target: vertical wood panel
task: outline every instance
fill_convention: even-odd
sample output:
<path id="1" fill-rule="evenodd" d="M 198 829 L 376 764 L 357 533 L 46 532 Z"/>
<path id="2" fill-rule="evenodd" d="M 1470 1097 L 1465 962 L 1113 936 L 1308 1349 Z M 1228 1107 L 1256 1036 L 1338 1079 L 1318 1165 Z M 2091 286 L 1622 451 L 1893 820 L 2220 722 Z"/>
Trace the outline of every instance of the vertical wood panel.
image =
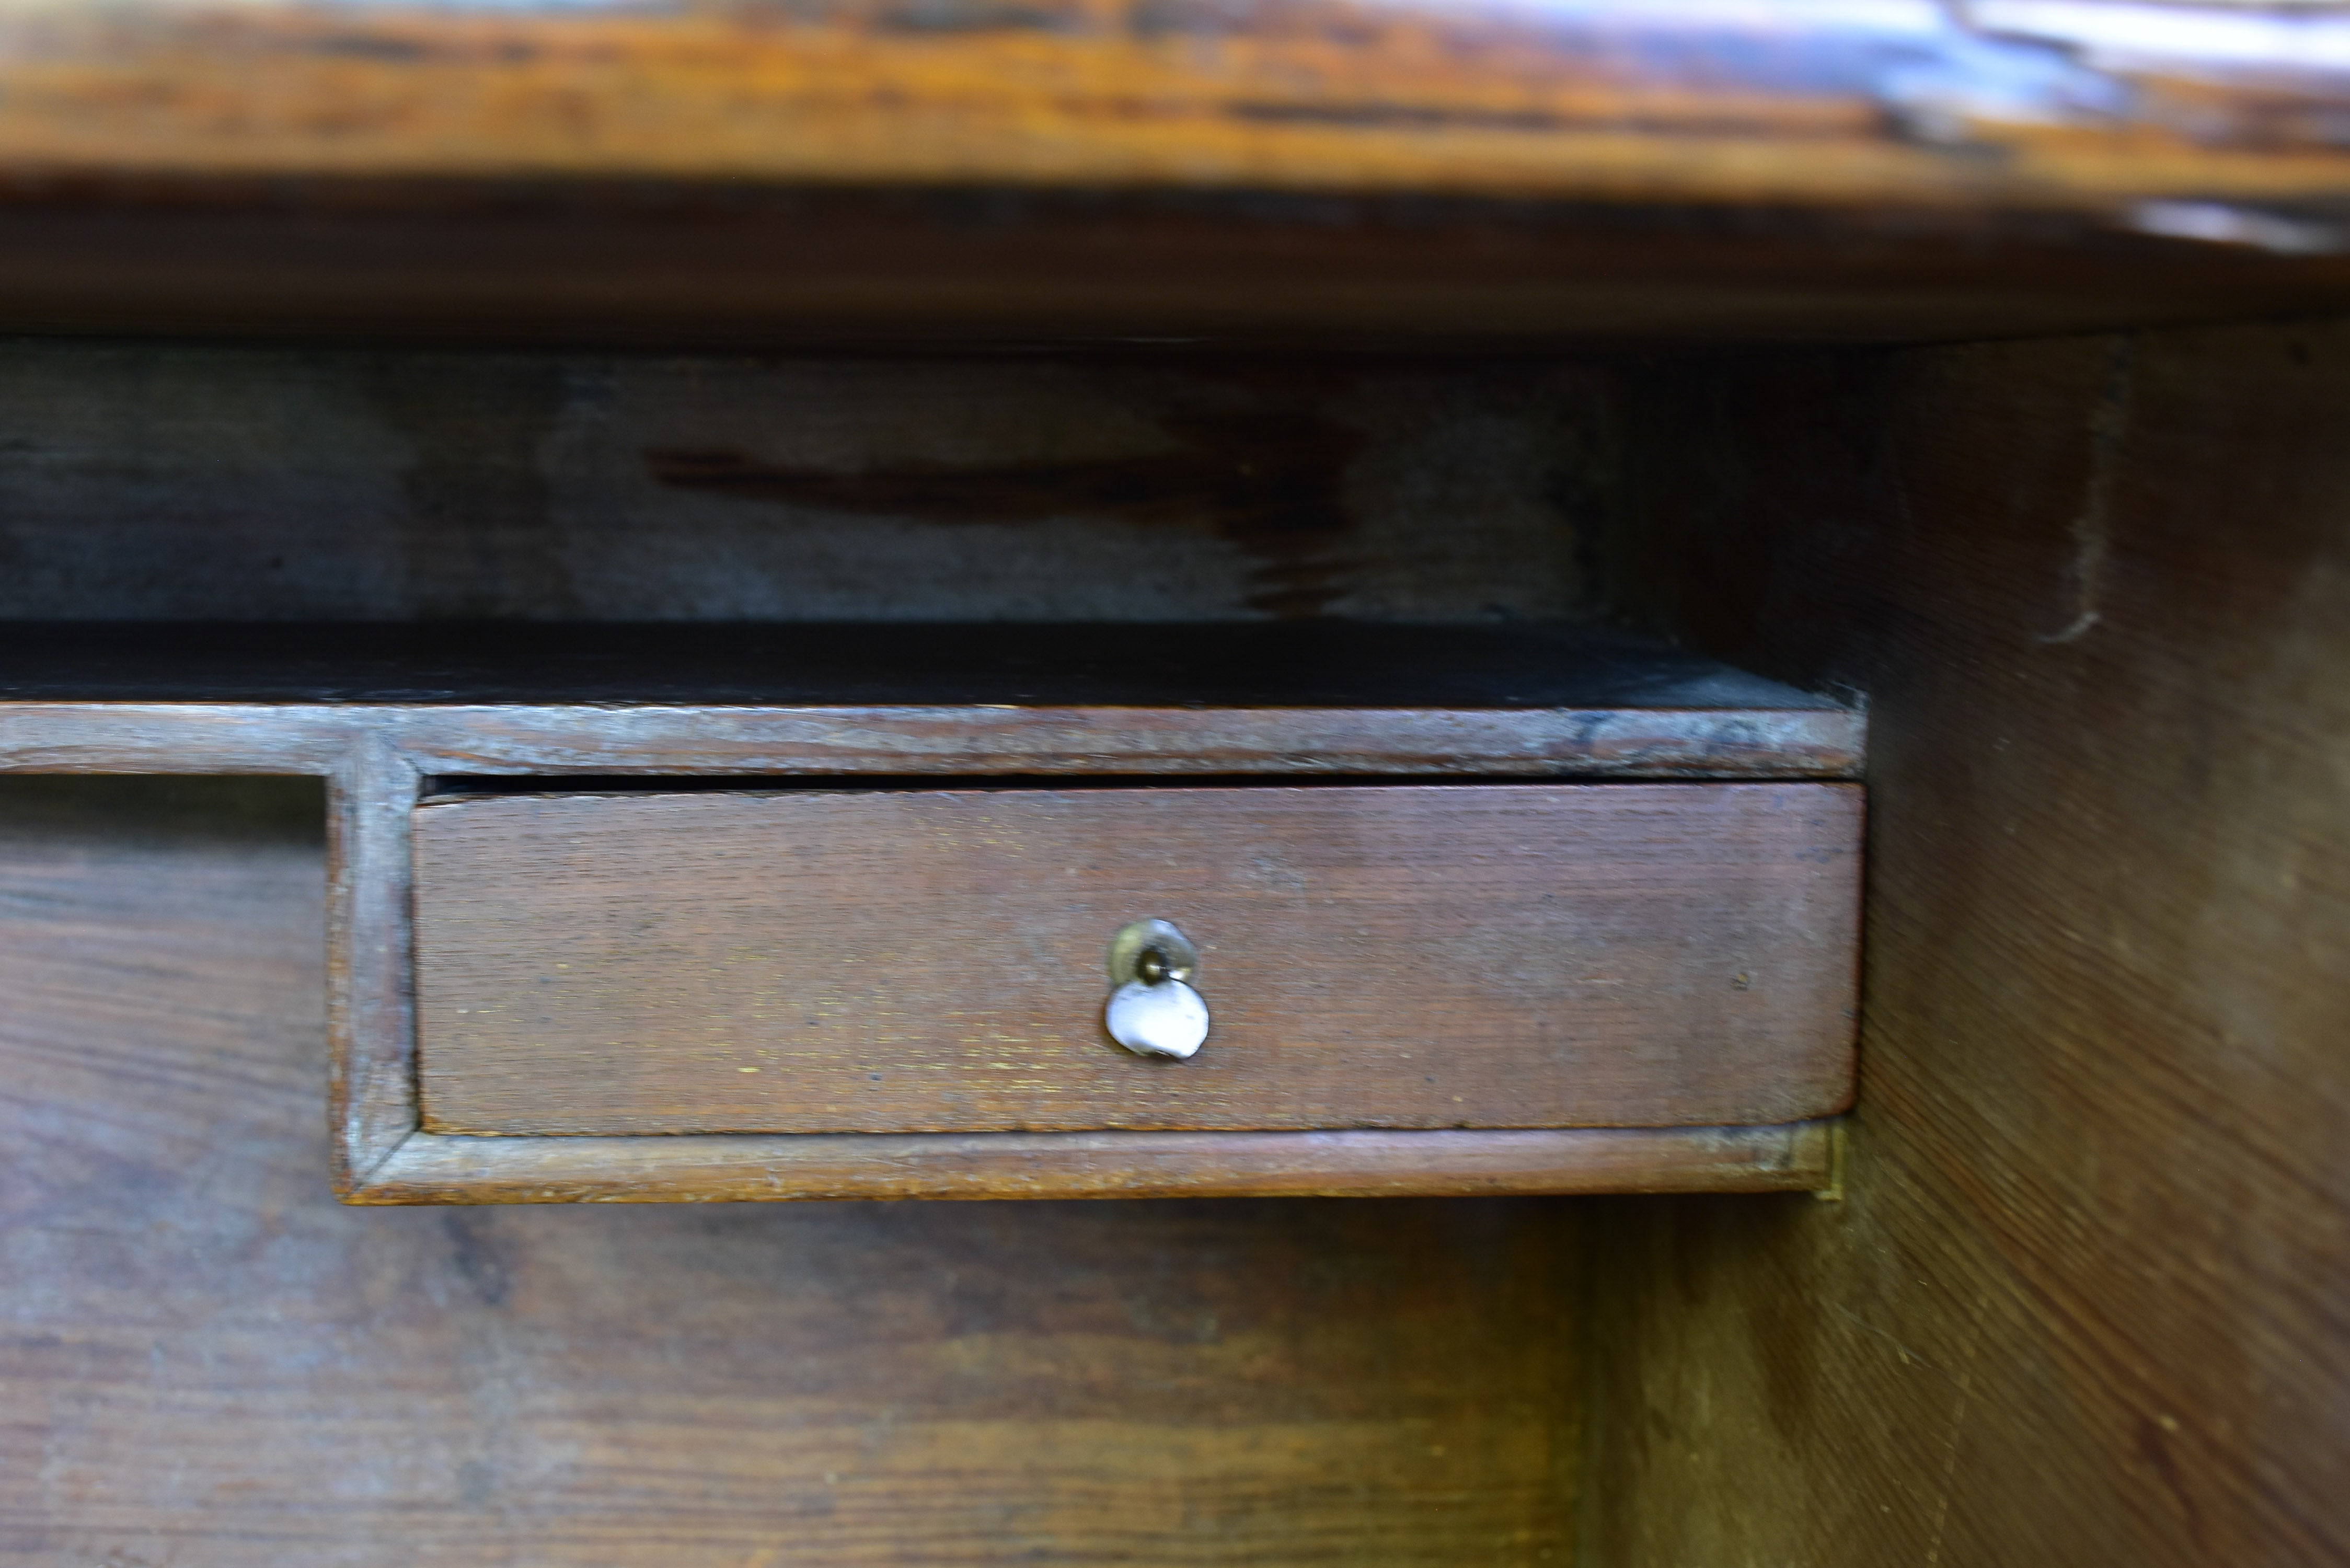
<path id="1" fill-rule="evenodd" d="M 2350 1557 L 2342 1480 L 2350 1469 L 2350 330 L 2338 324 L 2251 327 L 1689 369 L 1638 388 L 1651 439 L 1641 521 L 1658 610 L 1711 651 L 1794 680 L 1849 683 L 1871 699 L 1870 896 L 1861 1088 L 1845 1203 L 1679 1201 L 1613 1209 L 1598 1271 L 1589 1562 L 1616 1568 L 1693 1564 L 2315 1564 Z"/>
<path id="2" fill-rule="evenodd" d="M 417 767 L 386 736 L 357 736 L 327 784 L 327 1028 L 330 1043 L 328 1100 L 333 1181 L 340 1193 L 358 1186 L 415 1130 L 418 1121 L 414 1087 L 416 1024 L 411 828 L 419 782 Z"/>

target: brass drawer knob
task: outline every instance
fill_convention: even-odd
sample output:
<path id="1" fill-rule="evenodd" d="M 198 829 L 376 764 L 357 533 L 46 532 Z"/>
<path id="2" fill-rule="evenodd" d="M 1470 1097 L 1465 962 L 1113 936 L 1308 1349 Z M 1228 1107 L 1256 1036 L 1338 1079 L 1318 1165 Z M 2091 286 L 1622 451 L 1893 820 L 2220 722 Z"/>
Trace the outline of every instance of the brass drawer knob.
<path id="1" fill-rule="evenodd" d="M 1108 952 L 1108 969 L 1113 989 L 1104 1013 L 1107 1031 L 1120 1045 L 1139 1054 L 1185 1060 L 1196 1053 L 1207 1036 L 1211 1020 L 1205 1001 L 1190 982 L 1199 968 L 1196 948 L 1175 925 L 1160 919 L 1130 922 L 1115 935 Z"/>

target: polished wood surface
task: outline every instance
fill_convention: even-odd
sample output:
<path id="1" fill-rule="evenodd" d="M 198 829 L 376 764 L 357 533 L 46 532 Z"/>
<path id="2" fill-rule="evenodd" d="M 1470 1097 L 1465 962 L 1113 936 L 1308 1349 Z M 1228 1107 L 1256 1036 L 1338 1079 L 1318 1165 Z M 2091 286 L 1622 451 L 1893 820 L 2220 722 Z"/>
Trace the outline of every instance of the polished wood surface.
<path id="1" fill-rule="evenodd" d="M 1856 786 L 1804 784 L 837 791 L 473 797 L 424 805 L 413 832 L 419 1094 L 425 1131 L 481 1134 L 934 1132 L 1701 1126 L 1795 1121 L 1839 1111 L 1849 1096 L 1860 808 Z M 1145 917 L 1170 919 L 1195 942 L 1213 1022 L 1207 1046 L 1181 1063 L 1139 1059 L 1104 1033 L 1105 953 L 1118 929 Z"/>
<path id="2" fill-rule="evenodd" d="M 960 1563 L 1003 1559 L 1157 1564 L 1333 1560 L 1400 1565 L 1566 1562 L 1574 1490 L 1575 1211 L 1551 1200 L 610 1208 L 395 1211 L 338 1207 L 324 1179 L 317 786 L 284 781 L 0 780 L 0 1561 L 14 1565 L 629 1568 Z"/>
<path id="3" fill-rule="evenodd" d="M 1860 1093 L 1844 1204 L 1679 1202 L 1619 1211 L 1600 1256 L 1588 1557 L 1628 1568 L 1701 1563 L 2207 1564 L 2282 1568 L 2349 1557 L 2350 1350 L 2340 1306 L 2350 1285 L 2350 1063 L 2341 1047 L 2350 1001 L 2350 840 L 2343 834 L 2350 766 L 2350 329 L 2339 321 L 1690 368 L 1639 382 L 1653 447 L 1639 473 L 1657 606 L 1697 644 L 1793 680 L 1849 683 L 1871 713 L 1870 930 Z"/>
<path id="4" fill-rule="evenodd" d="M 65 5 L 13 6 L 0 64 L 0 155 L 19 177 L 593 175 L 946 186 L 1017 183 L 1365 191 L 1655 200 L 1959 202 L 2082 208 L 2153 193 L 2284 200 L 2339 188 L 2350 165 L 2329 135 L 2350 28 L 2330 6 L 2285 13 L 2231 5 L 1980 4 L 1955 16 L 1936 7 L 1791 0 L 1766 8 L 1602 3 L 1544 13 L 1500 4 L 1357 4 L 1344 0 L 1052 0 L 1016 8 L 958 0 L 920 6 L 856 0 L 733 5 L 148 4 L 94 9 Z"/>
<path id="5" fill-rule="evenodd" d="M 17 329 L 435 337 L 473 341 L 1130 343 L 1134 338 L 1509 345 L 1534 337 L 1943 337 L 2315 308 L 2345 297 L 2345 21 L 2330 7 L 1985 0 L 1965 6 L 1788 0 L 1764 7 L 1610 2 L 1562 7 L 1354 0 L 757 0 L 749 4 L 136 4 L 12 5 L 0 42 L 0 319 Z"/>

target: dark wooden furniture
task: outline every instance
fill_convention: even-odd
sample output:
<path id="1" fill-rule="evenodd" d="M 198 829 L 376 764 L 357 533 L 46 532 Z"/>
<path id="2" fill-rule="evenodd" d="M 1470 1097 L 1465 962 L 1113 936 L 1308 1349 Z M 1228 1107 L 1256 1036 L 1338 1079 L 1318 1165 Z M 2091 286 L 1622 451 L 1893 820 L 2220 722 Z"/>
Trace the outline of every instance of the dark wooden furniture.
<path id="1" fill-rule="evenodd" d="M 0 473 L 0 740 L 10 773 L 295 773 L 302 778 L 0 779 L 0 1563 L 141 1565 L 1135 1563 L 2288 1565 L 2345 1558 L 2345 1288 L 2346 603 L 2345 20 L 2330 6 L 2075 1 L 1503 9 L 1288 4 L 275 7 L 224 4 L 15 10 L 1 31 Z M 1835 799 L 1868 789 L 1857 1095 L 1834 1135 L 1820 1125 L 560 1133 L 432 1130 L 436 1027 L 408 1058 L 410 832 L 617 796 L 708 812 L 746 798 L 1144 797 L 1143 792 L 1787 792 Z M 1009 1191 L 1012 1171 L 1061 1192 L 1578 1190 L 1584 1195 L 1100 1203 L 483 1204 L 480 1199 Z M 1200 978 L 1236 1029 L 1246 961 L 1218 950 Z M 467 950 L 512 984 L 519 937 L 483 920 Z M 347 1068 L 320 1128 L 330 1015 Z"/>

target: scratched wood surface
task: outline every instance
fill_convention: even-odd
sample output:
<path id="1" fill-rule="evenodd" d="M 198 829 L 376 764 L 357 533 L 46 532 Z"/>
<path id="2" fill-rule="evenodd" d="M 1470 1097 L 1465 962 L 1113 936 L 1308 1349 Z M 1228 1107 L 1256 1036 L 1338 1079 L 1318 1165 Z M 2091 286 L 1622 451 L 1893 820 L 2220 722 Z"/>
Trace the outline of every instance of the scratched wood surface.
<path id="1" fill-rule="evenodd" d="M 2350 1006 L 2350 327 L 2335 322 L 1803 359 L 1661 377 L 1640 392 L 1657 444 L 1643 474 L 1658 607 L 1702 647 L 1791 680 L 1850 683 L 1871 701 L 1871 894 L 1862 1086 L 1844 1203 L 1672 1201 L 1618 1212 L 1600 1257 L 1588 1560 L 1627 1568 L 1728 1563 L 2298 1566 L 2350 1559 L 2350 1347 L 2340 1304 L 2350 1296 L 2350 1063 L 2341 1046 Z"/>
<path id="2" fill-rule="evenodd" d="M 452 1133 L 938 1132 L 1718 1125 L 1792 1122 L 1839 1111 L 1849 1097 L 1861 802 L 1856 786 L 1831 784 L 1527 785 L 840 791 L 460 797 L 421 806 L 414 829 L 419 1098 L 425 1131 Z M 1182 1063 L 1139 1058 L 1104 1033 L 1105 954 L 1117 930 L 1149 917 L 1173 920 L 1195 942 L 1213 1021 L 1209 1044 Z"/>
<path id="3" fill-rule="evenodd" d="M 1572 1208 L 1541 1200 L 390 1210 L 338 1207 L 324 1179 L 318 794 L 303 783 L 0 780 L 0 1563 L 146 1568 L 531 1564 L 535 1568 L 758 1568 L 781 1563 L 1564 1563 L 1574 1484 L 1575 1232 Z"/>
<path id="4" fill-rule="evenodd" d="M 1274 0 L 754 0 L 748 4 L 279 4 L 147 0 L 100 7 L 30 0 L 0 24 L 0 325 L 35 330 L 189 331 L 676 343 L 1251 339 L 1523 342 L 1528 335 L 1944 337 L 2304 309 L 2344 296 L 2345 20 L 2334 7 L 1981 0 L 1965 7 L 1804 0 L 1753 6 Z"/>

